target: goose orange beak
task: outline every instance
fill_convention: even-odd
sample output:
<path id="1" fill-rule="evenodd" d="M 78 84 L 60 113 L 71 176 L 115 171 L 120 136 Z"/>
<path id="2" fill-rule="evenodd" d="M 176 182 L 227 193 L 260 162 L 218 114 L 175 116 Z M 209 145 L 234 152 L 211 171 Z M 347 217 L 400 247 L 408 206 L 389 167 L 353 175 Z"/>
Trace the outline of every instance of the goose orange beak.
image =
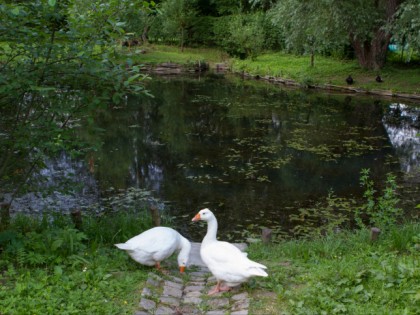
<path id="1" fill-rule="evenodd" d="M 184 273 L 185 271 L 185 266 L 181 266 L 179 267 L 180 269 L 180 273 Z"/>
<path id="2" fill-rule="evenodd" d="M 201 219 L 200 215 L 201 214 L 197 213 L 192 220 L 193 222 L 198 221 Z"/>

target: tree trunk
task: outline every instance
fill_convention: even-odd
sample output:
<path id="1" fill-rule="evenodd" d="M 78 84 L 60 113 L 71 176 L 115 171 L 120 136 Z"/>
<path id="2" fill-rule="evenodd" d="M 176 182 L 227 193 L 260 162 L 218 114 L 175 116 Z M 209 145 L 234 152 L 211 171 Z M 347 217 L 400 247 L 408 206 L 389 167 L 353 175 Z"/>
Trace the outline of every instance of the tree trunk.
<path id="1" fill-rule="evenodd" d="M 359 63 L 361 67 L 371 70 L 377 70 L 381 69 L 384 65 L 386 60 L 386 55 L 391 36 L 390 34 L 386 34 L 384 30 L 377 30 L 374 38 L 370 40 L 360 41 L 356 39 L 351 40 L 352 45 Z"/>
<path id="2" fill-rule="evenodd" d="M 355 53 L 360 65 L 364 68 L 372 70 L 379 70 L 384 66 L 386 59 L 387 49 L 392 35 L 383 30 L 383 23 L 372 29 L 373 37 L 369 40 L 360 40 L 350 32 L 350 41 L 354 49 Z M 386 0 L 384 5 L 385 11 L 383 18 L 384 22 L 389 22 L 393 19 L 398 7 L 402 0 Z M 379 10 L 380 1 L 376 0 L 375 5 Z"/>
<path id="3" fill-rule="evenodd" d="M 312 47 L 311 52 L 311 59 L 310 61 L 311 67 L 314 67 L 314 59 L 315 51 Z"/>
<path id="4" fill-rule="evenodd" d="M 143 32 L 141 36 L 143 44 L 147 44 L 148 42 L 148 33 L 150 29 L 150 26 L 148 25 L 146 25 L 143 30 Z"/>
<path id="5" fill-rule="evenodd" d="M 184 28 L 182 28 L 181 33 L 181 52 L 185 51 L 184 50 Z"/>

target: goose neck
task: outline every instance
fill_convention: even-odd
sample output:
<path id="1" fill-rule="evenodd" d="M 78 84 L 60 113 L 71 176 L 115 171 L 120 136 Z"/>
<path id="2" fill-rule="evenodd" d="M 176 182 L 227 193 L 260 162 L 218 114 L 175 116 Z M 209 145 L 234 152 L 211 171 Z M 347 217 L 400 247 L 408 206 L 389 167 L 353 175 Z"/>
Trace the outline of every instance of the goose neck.
<path id="1" fill-rule="evenodd" d="M 218 226 L 217 220 L 214 218 L 207 222 L 208 226 L 207 229 L 207 233 L 204 238 L 203 241 L 203 243 L 212 242 L 210 241 L 215 241 L 216 239 L 217 234 Z"/>
<path id="2" fill-rule="evenodd" d="M 180 241 L 180 245 L 179 249 L 180 249 L 179 255 L 186 255 L 188 256 L 191 249 L 191 243 L 187 239 L 182 236 L 181 235 Z"/>

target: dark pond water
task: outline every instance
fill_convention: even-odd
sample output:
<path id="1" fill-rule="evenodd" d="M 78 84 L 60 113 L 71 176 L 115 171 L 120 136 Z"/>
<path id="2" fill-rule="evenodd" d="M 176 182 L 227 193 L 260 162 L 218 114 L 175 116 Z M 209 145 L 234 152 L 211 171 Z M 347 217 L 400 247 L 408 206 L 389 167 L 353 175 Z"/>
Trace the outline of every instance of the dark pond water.
<path id="1" fill-rule="evenodd" d="M 418 135 L 420 128 L 420 105 L 346 95 L 331 95 L 312 91 L 292 90 L 266 83 L 208 75 L 200 78 L 177 77 L 169 79 L 157 78 L 147 83 L 150 91 L 155 97 L 128 98 L 124 106 L 102 111 L 96 116 L 97 126 L 105 131 L 97 134 L 87 130 L 81 130 L 82 136 L 103 144 L 100 150 L 91 154 L 88 162 L 75 167 L 84 185 L 83 193 L 70 205 L 87 200 L 86 205 L 97 197 L 111 196 L 116 192 L 131 190 L 125 196 L 151 196 L 162 213 L 173 217 L 175 226 L 182 232 L 194 240 L 200 240 L 204 234 L 204 227 L 190 222 L 194 214 L 203 207 L 212 208 L 218 218 L 221 238 L 242 238 L 246 230 L 257 232 L 262 225 L 286 232 L 292 227 L 289 216 L 302 207 L 310 207 L 325 199 L 330 191 L 341 197 L 360 197 L 363 192 L 359 184 L 360 170 L 370 168 L 373 179 L 379 184 L 384 181 L 388 172 L 397 173 L 406 194 L 405 198 L 408 208 L 420 202 L 419 192 L 420 142 Z"/>

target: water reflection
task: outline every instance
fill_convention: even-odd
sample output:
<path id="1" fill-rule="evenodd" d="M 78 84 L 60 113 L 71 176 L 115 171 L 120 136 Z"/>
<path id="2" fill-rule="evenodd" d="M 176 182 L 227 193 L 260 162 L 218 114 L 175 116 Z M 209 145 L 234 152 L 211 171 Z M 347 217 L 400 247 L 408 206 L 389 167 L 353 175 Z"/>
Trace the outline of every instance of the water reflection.
<path id="1" fill-rule="evenodd" d="M 40 213 L 44 211 L 56 211 L 69 212 L 78 209 L 83 209 L 99 203 L 99 192 L 96 180 L 88 170 L 86 163 L 72 159 L 69 155 L 63 152 L 56 158 L 45 161 L 45 167 L 31 179 L 31 187 L 41 187 L 43 192 L 29 192 L 15 198 L 11 208 L 12 212 L 22 212 L 30 214 Z M 11 194 L 4 194 L 5 202 L 9 202 L 11 198 Z"/>
<path id="2" fill-rule="evenodd" d="M 418 170 L 420 163 L 419 161 L 420 157 L 420 110 L 417 108 L 410 107 L 404 104 L 397 103 L 390 105 L 388 113 L 384 116 L 383 121 L 385 127 L 392 145 L 395 149 L 400 162 L 401 170 L 407 173 Z"/>
<path id="3" fill-rule="evenodd" d="M 175 78 L 171 80 L 152 80 L 148 88 L 155 97 L 128 98 L 126 107 L 99 111 L 96 119 L 97 127 L 106 131 L 90 140 L 104 145 L 94 154 L 94 173 L 81 180 L 84 186 L 98 192 L 96 196 L 107 195 L 109 191 L 124 191 L 134 187 L 151 191 L 152 196 L 161 201 L 161 209 L 175 218 L 174 223 L 179 230 L 194 240 L 201 240 L 204 228 L 190 224 L 191 217 L 202 207 L 212 208 L 219 219 L 221 235 L 241 238 L 247 229 L 258 230 L 257 226 L 280 227 L 286 233 L 291 226 L 289 216 L 301 207 L 313 206 L 320 200 L 324 200 L 331 189 L 340 197 L 360 196 L 359 175 L 362 168 L 370 168 L 374 181 L 384 181 L 387 172 L 412 171 L 419 168 L 419 140 L 416 136 L 418 118 L 393 120 L 397 114 L 395 104 L 356 97 L 334 96 L 304 91 L 288 90 L 255 82 L 229 81 L 222 78 L 202 77 L 199 81 L 188 78 Z M 419 106 L 400 106 L 400 117 L 418 115 Z M 89 130 L 81 130 L 81 137 L 88 138 Z"/>

